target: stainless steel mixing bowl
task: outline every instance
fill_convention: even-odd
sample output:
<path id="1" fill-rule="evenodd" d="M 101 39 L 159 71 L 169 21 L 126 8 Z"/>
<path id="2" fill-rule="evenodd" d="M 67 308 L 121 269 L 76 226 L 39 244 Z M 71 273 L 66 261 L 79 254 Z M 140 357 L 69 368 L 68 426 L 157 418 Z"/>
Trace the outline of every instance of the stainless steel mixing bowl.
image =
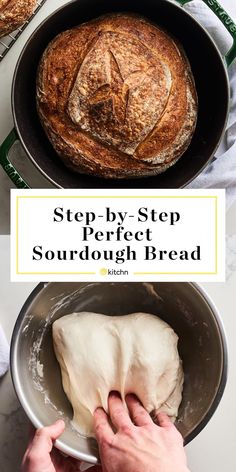
<path id="1" fill-rule="evenodd" d="M 45 284 L 41 282 L 31 294 L 21 310 L 14 329 L 11 345 L 11 373 L 16 392 L 23 407 L 35 427 L 46 426 L 61 416 L 66 421 L 66 430 L 56 444 L 61 451 L 76 458 L 96 464 L 99 459 L 96 440 L 81 437 L 71 426 L 72 410 L 62 388 L 60 371 L 54 354 L 52 340 L 52 324 L 57 318 L 75 311 L 92 311 L 109 315 L 122 315 L 138 311 L 156 314 L 172 326 L 179 336 L 179 350 L 183 363 L 185 377 L 183 398 L 176 424 L 187 443 L 193 439 L 207 423 L 214 412 L 222 396 L 226 382 L 227 372 L 227 349 L 224 331 L 215 307 L 206 294 L 198 285 L 191 283 L 53 283 Z"/>

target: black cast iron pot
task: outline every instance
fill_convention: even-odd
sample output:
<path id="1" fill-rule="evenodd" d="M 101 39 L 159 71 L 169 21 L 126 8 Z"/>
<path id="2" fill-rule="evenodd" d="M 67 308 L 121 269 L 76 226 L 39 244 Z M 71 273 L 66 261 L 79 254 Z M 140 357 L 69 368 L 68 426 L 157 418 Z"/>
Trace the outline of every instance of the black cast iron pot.
<path id="1" fill-rule="evenodd" d="M 12 89 L 12 106 L 15 128 L 10 134 L 2 145 L 0 151 L 0 163 L 18 188 L 29 188 L 8 159 L 9 150 L 15 140 L 19 138 L 28 156 L 43 175 L 57 187 L 68 188 L 109 188 L 112 183 L 112 188 L 175 188 L 184 187 L 198 175 L 212 158 L 219 144 L 225 128 L 229 107 L 229 86 L 226 65 L 230 65 L 236 55 L 236 27 L 231 19 L 218 3 L 214 0 L 203 0 L 219 17 L 234 38 L 234 43 L 229 53 L 223 59 L 213 40 L 202 26 L 188 13 L 180 6 L 167 0 L 112 0 L 75 0 L 65 5 L 50 16 L 37 28 L 27 42 L 18 61 L 15 72 Z M 49 43 L 56 35 L 65 30 L 104 14 L 114 12 L 132 12 L 143 15 L 178 39 L 182 43 L 190 62 L 195 79 L 199 102 L 199 112 L 196 130 L 190 146 L 178 162 L 164 173 L 153 177 L 128 180 L 117 180 L 103 179 L 74 173 L 65 167 L 56 154 L 45 134 L 40 124 L 36 109 L 36 79 L 37 67 L 43 52 Z M 187 0 L 177 0 L 183 5 Z"/>

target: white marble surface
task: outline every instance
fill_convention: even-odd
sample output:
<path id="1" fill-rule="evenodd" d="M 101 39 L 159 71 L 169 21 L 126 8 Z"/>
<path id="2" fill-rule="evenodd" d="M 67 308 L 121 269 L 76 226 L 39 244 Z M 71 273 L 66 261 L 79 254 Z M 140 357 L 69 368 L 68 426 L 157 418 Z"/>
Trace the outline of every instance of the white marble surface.
<path id="1" fill-rule="evenodd" d="M 235 241 L 231 248 L 228 266 L 228 278 L 227 283 L 214 283 L 202 284 L 214 301 L 220 312 L 224 323 L 228 339 L 229 355 L 229 376 L 226 391 L 220 405 L 215 414 L 204 430 L 186 447 L 191 472 L 207 472 L 211 471 L 218 472 L 232 472 L 236 470 L 236 457 L 235 453 L 236 435 L 236 370 L 235 366 L 236 352 L 235 334 L 236 330 L 235 301 L 236 273 L 235 269 L 236 259 L 236 211 L 229 216 L 235 222 L 228 225 L 228 239 Z M 27 419 L 15 396 L 9 373 L 0 381 L 0 453 L 1 457 L 0 466 L 1 472 L 18 472 L 23 452 L 26 446 L 29 426 Z M 19 311 L 35 284 L 31 283 L 10 283 L 9 276 L 9 236 L 0 236 L 0 259 L 1 263 L 0 284 L 0 321 L 9 341 Z"/>
<path id="2" fill-rule="evenodd" d="M 9 52 L 0 65 L 0 102 L 1 106 L 0 125 L 0 144 L 5 138 L 13 127 L 13 121 L 11 111 L 11 86 L 14 69 L 20 52 L 25 42 L 37 25 L 50 13 L 67 2 L 69 0 L 48 0 L 17 41 L 13 48 Z M 9 200 L 10 188 L 14 187 L 10 180 L 0 166 L 0 199 L 1 203 L 0 212 L 0 234 L 9 234 Z M 18 150 L 17 157 L 18 169 L 26 179 L 32 187 L 39 188 L 45 188 L 51 186 L 49 182 L 44 179 L 29 160 L 23 151 Z M 232 16 L 236 18 L 236 4 L 235 0 L 221 0 L 222 4 Z"/>

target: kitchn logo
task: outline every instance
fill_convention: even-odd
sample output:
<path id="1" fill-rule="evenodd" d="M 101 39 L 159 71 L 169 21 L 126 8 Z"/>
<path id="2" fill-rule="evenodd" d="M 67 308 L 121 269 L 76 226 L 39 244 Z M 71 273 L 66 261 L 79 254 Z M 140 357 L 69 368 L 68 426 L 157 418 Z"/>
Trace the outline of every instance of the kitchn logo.
<path id="1" fill-rule="evenodd" d="M 101 276 L 122 276 L 127 275 L 129 274 L 128 270 L 118 269 L 111 269 L 101 268 L 99 272 Z"/>

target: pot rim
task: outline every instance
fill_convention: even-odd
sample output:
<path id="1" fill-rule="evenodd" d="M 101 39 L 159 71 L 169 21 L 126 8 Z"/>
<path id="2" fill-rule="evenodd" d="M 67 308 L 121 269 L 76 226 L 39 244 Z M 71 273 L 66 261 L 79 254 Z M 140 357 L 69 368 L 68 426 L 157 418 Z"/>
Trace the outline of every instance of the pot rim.
<path id="1" fill-rule="evenodd" d="M 186 437 L 184 445 L 186 445 L 196 437 L 205 427 L 215 412 L 219 404 L 224 392 L 227 380 L 228 368 L 228 354 L 226 333 L 218 310 L 210 297 L 202 286 L 193 282 L 181 282 L 189 285 L 200 294 L 208 305 L 213 315 L 218 328 L 222 352 L 222 364 L 218 387 L 212 402 L 208 410 L 203 418 L 197 426 Z M 17 396 L 28 417 L 36 429 L 46 426 L 40 422 L 26 400 L 21 384 L 16 366 L 17 364 L 17 355 L 18 334 L 20 326 L 28 309 L 39 293 L 49 284 L 54 282 L 45 283 L 41 282 L 35 287 L 26 300 L 21 309 L 16 321 L 12 335 L 10 349 L 10 368 L 13 385 Z M 94 464 L 100 463 L 94 455 L 82 453 L 67 445 L 59 439 L 55 441 L 55 446 L 64 453 L 77 459 Z M 172 284 L 176 282 L 168 282 Z"/>

